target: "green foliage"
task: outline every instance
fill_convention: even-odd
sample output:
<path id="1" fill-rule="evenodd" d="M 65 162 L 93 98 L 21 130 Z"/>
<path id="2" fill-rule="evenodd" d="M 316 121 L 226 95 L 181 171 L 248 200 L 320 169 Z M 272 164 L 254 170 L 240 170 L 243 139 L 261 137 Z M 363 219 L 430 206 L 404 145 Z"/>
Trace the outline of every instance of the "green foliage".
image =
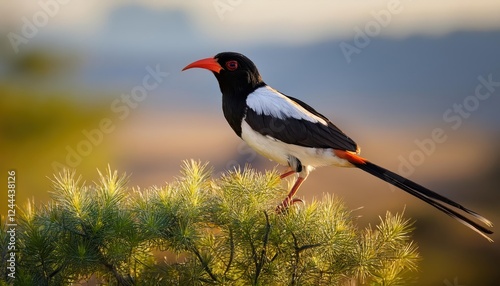
<path id="1" fill-rule="evenodd" d="M 105 175 L 100 173 L 100 181 L 87 185 L 67 170 L 53 179 L 52 202 L 38 207 L 32 202 L 23 210 L 17 230 L 18 260 L 15 280 L 9 280 L 17 285 L 65 285 L 93 279 L 107 285 L 400 285 L 408 282 L 407 272 L 415 271 L 418 258 L 417 248 L 410 239 L 411 223 L 400 215 L 387 214 L 375 228 L 357 229 L 348 210 L 339 199 L 326 195 L 322 200 L 292 207 L 284 213 L 278 213 L 274 210 L 286 193 L 276 172 L 258 173 L 248 168 L 232 171 L 217 179 L 211 179 L 208 166 L 192 161 L 183 163 L 181 176 L 164 187 L 155 187 L 145 190 L 131 190 L 126 187 L 126 178 L 108 169 Z M 6 262 L 7 229 L 3 221 L 0 235 L 3 266 Z M 2 268 L 0 284 L 9 282 Z"/>

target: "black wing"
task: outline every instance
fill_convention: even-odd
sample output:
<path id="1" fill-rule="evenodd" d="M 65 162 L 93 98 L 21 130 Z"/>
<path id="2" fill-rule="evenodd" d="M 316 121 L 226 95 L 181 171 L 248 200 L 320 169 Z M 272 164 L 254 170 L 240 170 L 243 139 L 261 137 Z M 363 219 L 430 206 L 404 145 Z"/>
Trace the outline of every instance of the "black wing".
<path id="1" fill-rule="evenodd" d="M 324 116 L 305 103 L 295 98 L 283 95 L 320 119 L 317 123 L 306 119 L 299 119 L 292 117 L 284 117 L 280 118 L 262 113 L 258 113 L 249 106 L 246 112 L 245 120 L 249 125 L 253 129 L 264 135 L 272 137 L 286 143 L 307 147 L 322 148 L 330 148 L 357 152 L 357 144 Z"/>

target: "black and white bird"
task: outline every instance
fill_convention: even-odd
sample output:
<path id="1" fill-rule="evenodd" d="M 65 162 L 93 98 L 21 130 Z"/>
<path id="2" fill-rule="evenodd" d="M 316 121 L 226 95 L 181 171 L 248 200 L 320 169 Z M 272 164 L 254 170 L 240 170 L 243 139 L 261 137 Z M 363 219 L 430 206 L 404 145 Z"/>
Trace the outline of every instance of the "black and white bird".
<path id="1" fill-rule="evenodd" d="M 487 219 L 455 202 L 397 174 L 381 167 L 359 156 L 360 147 L 327 118 L 299 99 L 288 96 L 272 88 L 263 81 L 255 64 L 244 55 L 232 52 L 222 52 L 211 58 L 201 59 L 186 66 L 183 70 L 194 68 L 202 68 L 212 71 L 218 81 L 222 96 L 222 104 L 224 116 L 234 132 L 252 148 L 262 155 L 282 165 L 288 165 L 288 169 L 281 177 L 281 179 L 293 174 L 299 174 L 289 194 L 279 207 L 285 208 L 299 200 L 293 198 L 300 186 L 314 168 L 323 166 L 356 167 L 396 186 L 447 214 L 478 233 L 488 240 L 493 241 L 485 234 L 493 234 L 491 230 L 458 212 L 463 211 L 491 228 L 493 224 Z"/>

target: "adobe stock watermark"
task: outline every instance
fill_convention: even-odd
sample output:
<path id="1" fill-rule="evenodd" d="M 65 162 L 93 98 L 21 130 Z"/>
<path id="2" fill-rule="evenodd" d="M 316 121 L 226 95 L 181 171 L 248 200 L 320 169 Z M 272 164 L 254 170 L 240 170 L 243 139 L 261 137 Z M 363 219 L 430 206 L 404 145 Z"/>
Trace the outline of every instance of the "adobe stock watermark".
<path id="1" fill-rule="evenodd" d="M 238 144 L 237 148 L 237 152 L 239 156 L 240 159 L 243 159 L 244 163 L 243 165 L 249 164 L 255 160 L 257 156 L 257 152 L 254 150 L 243 141 L 242 141 Z M 242 165 L 241 162 L 235 159 L 234 159 L 227 161 L 225 167 L 226 170 L 233 170 L 237 168 Z"/>
<path id="2" fill-rule="evenodd" d="M 129 93 L 124 93 L 110 103 L 110 109 L 112 113 L 116 114 L 119 120 L 123 121 L 129 116 L 132 110 L 137 108 L 141 102 L 145 100 L 148 96 L 150 91 L 155 89 L 168 77 L 169 73 L 160 70 L 160 65 L 158 64 L 153 68 L 148 65 L 145 69 L 147 73 L 142 78 L 141 84 L 134 86 Z M 57 161 L 52 162 L 52 167 L 55 173 L 57 173 L 66 168 L 75 168 L 81 163 L 83 159 L 91 154 L 94 148 L 103 142 L 105 135 L 109 134 L 115 130 L 116 126 L 112 119 L 107 117 L 101 119 L 97 128 L 89 130 L 83 129 L 81 132 L 84 138 L 74 146 L 67 145 L 65 149 L 66 153 L 64 164 Z"/>
<path id="3" fill-rule="evenodd" d="M 50 19 L 56 17 L 60 10 L 62 5 L 68 4 L 71 0 L 41 0 L 37 2 L 40 9 L 34 13 L 30 18 L 26 17 L 21 17 L 22 25 L 19 33 L 10 32 L 6 35 L 16 55 L 19 51 L 20 44 L 27 44 L 29 40 L 35 37 L 38 33 L 40 29 L 48 25 Z"/>
<path id="4" fill-rule="evenodd" d="M 480 75 L 477 77 L 478 83 L 474 90 L 474 94 L 466 97 L 460 102 L 456 102 L 449 108 L 444 111 L 442 116 L 443 122 L 449 125 L 446 127 L 437 127 L 431 130 L 429 137 L 422 139 L 416 139 L 414 142 L 417 147 L 405 156 L 401 155 L 398 158 L 399 162 L 398 172 L 401 176 L 408 177 L 412 175 L 418 166 L 424 165 L 426 158 L 432 155 L 437 149 L 438 145 L 447 141 L 449 130 L 454 131 L 460 128 L 465 120 L 469 118 L 472 114 L 478 110 L 481 104 L 495 94 L 496 94 L 500 87 L 500 77 L 494 79 L 492 73 L 486 76 Z"/>
<path id="5" fill-rule="evenodd" d="M 354 29 L 355 34 L 353 38 L 352 44 L 342 41 L 339 46 L 348 64 L 351 63 L 353 54 L 360 54 L 371 42 L 371 38 L 379 36 L 383 29 L 390 25 L 393 19 L 393 16 L 401 13 L 405 9 L 400 0 L 389 0 L 387 3 L 386 8 L 378 11 L 371 11 L 370 14 L 372 19 L 365 23 L 363 28 L 356 26 Z"/>
<path id="6" fill-rule="evenodd" d="M 10 169 L 7 174 L 7 201 L 6 199 L 8 210 L 7 218 L 5 224 L 6 229 L 7 227 L 5 241 L 7 245 L 6 252 L 6 272 L 7 280 L 11 282 L 16 278 L 16 273 L 18 261 L 18 257 L 17 253 L 19 250 L 17 244 L 17 223 L 16 210 L 17 206 L 16 202 L 17 180 L 17 175 L 16 170 Z"/>
<path id="7" fill-rule="evenodd" d="M 240 5 L 245 1 L 243 0 L 213 0 L 212 4 L 221 22 L 222 21 L 223 21 L 226 13 L 234 11 L 235 8 Z"/>
<path id="8" fill-rule="evenodd" d="M 241 141 L 237 146 L 238 160 L 234 159 L 227 161 L 225 166 L 225 170 L 231 170 L 238 169 L 243 163 L 243 167 L 244 166 L 251 163 L 257 159 L 258 155 L 257 151 L 250 147 L 245 141 Z M 269 128 L 264 128 L 259 131 L 263 134 L 271 134 L 274 132 L 279 132 L 283 131 L 288 123 L 287 121 L 278 120 L 272 119 L 269 123 Z"/>

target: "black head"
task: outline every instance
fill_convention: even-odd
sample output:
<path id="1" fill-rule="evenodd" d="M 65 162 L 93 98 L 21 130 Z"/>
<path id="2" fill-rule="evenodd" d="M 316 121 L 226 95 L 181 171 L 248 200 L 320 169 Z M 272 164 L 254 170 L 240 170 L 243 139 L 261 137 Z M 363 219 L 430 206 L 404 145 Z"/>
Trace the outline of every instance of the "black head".
<path id="1" fill-rule="evenodd" d="M 192 63 L 185 67 L 183 70 L 196 67 L 211 70 L 214 74 L 219 83 L 220 89 L 223 94 L 227 96 L 236 95 L 247 95 L 258 87 L 264 85 L 264 84 L 256 66 L 252 61 L 242 54 L 233 52 L 222 52 L 213 57 L 200 60 Z"/>

